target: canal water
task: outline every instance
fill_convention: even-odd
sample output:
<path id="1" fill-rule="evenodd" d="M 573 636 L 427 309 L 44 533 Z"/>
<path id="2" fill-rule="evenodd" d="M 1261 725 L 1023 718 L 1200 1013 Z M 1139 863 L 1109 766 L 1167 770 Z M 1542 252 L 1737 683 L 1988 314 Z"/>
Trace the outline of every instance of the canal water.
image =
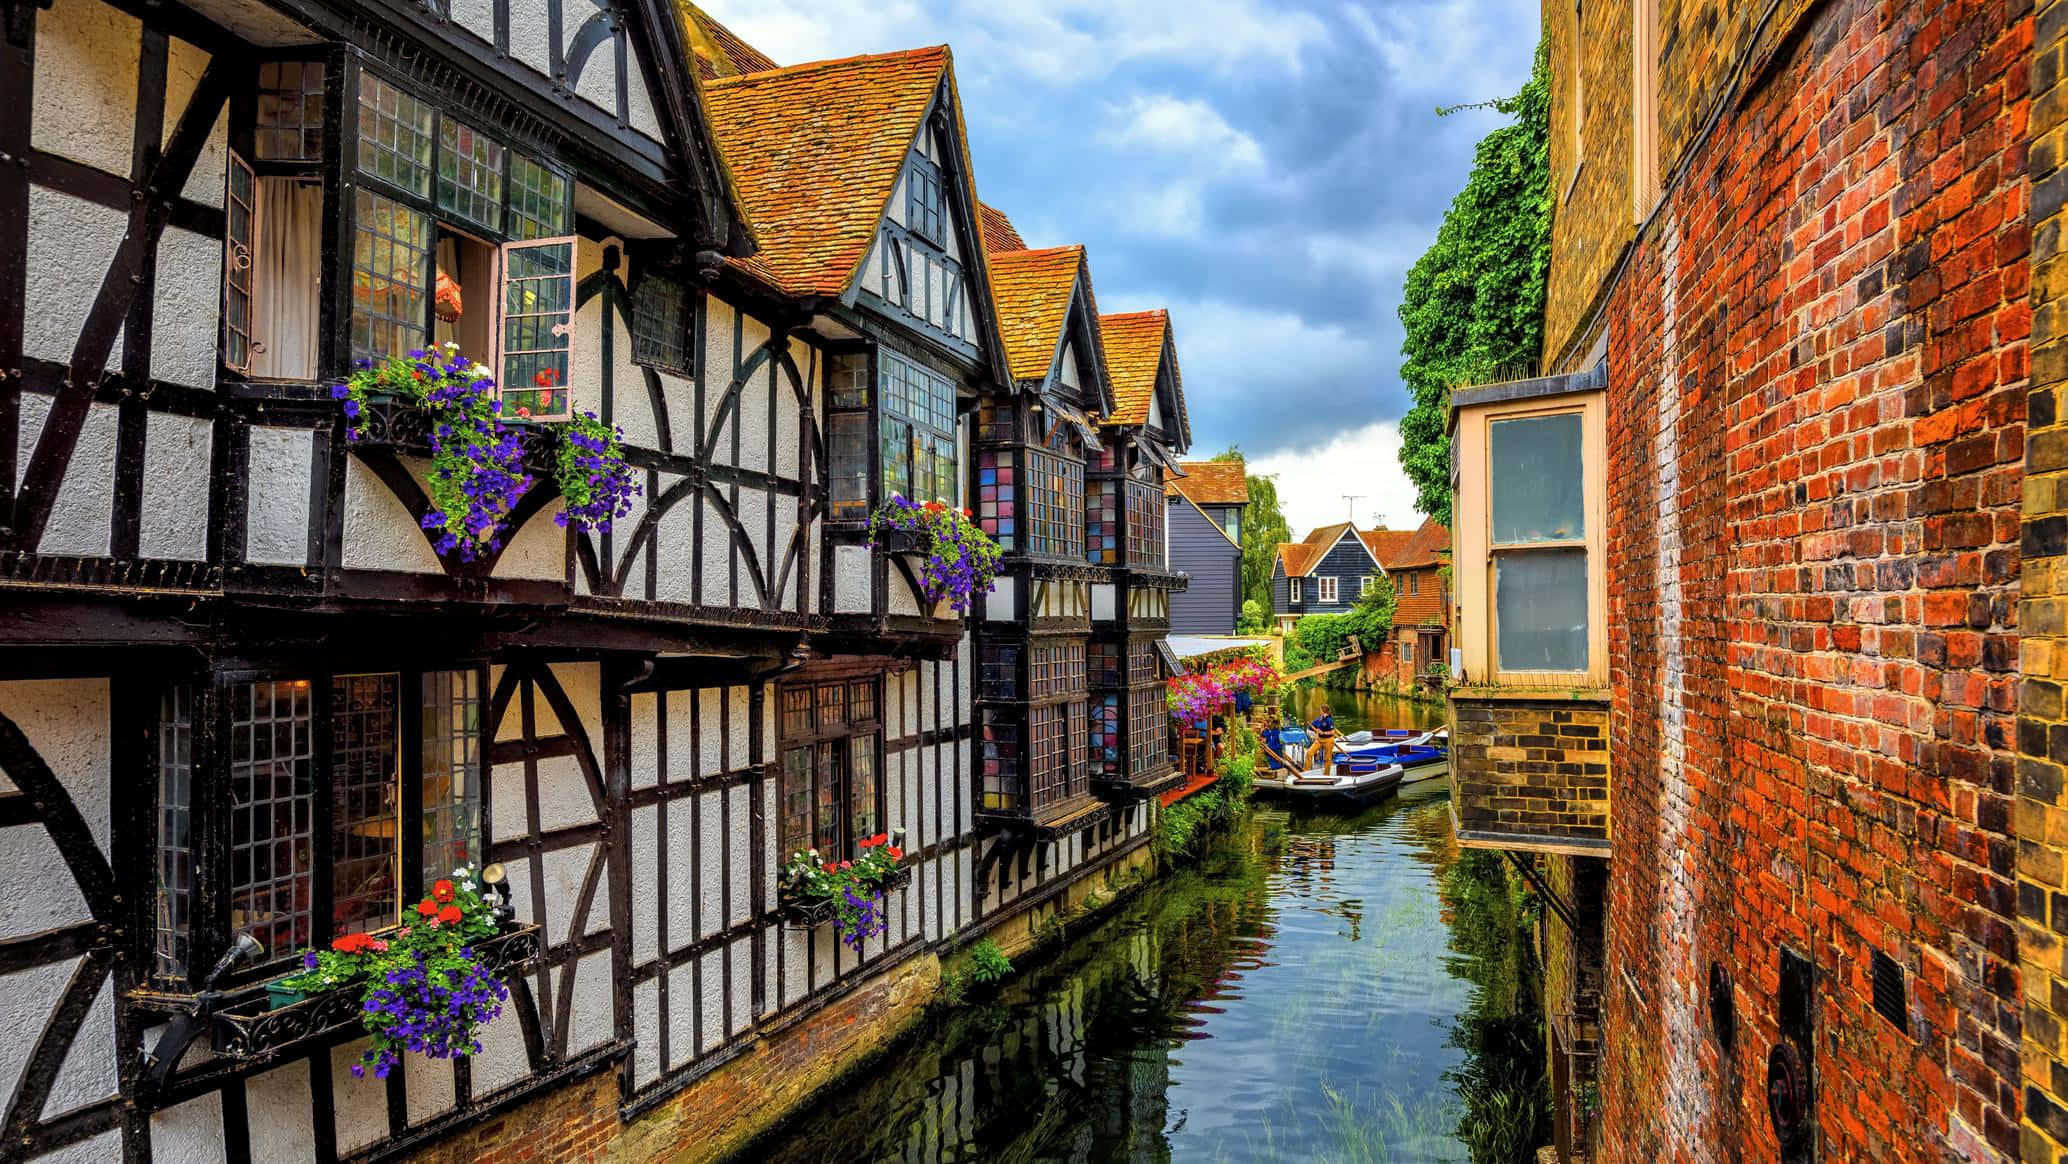
<path id="1" fill-rule="evenodd" d="M 1296 814 L 1262 804 L 1215 840 L 1196 864 L 1165 875 L 1048 960 L 1024 968 L 991 996 L 976 995 L 742 1158 L 758 1161 L 1472 1161 L 1462 1130 L 1473 1089 L 1542 1063 L 1539 1047 L 1512 1047 L 1497 1065 L 1485 1034 L 1508 1026 L 1525 973 L 1521 905 L 1497 863 L 1461 857 L 1451 838 L 1446 781 L 1429 781 L 1354 816 Z M 1428 708 L 1338 694 L 1336 716 L 1372 727 L 1422 725 Z"/>

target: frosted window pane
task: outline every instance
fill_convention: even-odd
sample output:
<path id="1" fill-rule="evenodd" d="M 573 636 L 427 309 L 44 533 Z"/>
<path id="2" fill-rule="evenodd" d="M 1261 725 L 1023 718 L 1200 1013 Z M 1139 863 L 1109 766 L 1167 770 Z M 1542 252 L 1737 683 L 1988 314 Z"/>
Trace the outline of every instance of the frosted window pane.
<path id="1" fill-rule="evenodd" d="M 1534 551 L 1499 555 L 1496 568 L 1496 611 L 1500 670 L 1574 672 L 1588 669 L 1588 601 L 1586 552 L 1580 549 Z"/>
<path id="2" fill-rule="evenodd" d="M 1577 540 L 1585 535 L 1583 504 L 1582 422 L 1580 414 L 1570 414 L 1499 421 L 1489 425 L 1489 452 L 1491 475 L 1492 538 L 1495 544 Z"/>

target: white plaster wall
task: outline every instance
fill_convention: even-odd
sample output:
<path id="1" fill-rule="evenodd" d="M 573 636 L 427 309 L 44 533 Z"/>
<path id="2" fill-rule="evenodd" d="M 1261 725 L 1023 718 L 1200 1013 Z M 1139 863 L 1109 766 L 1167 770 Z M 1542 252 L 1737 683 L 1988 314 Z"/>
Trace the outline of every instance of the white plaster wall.
<path id="1" fill-rule="evenodd" d="M 314 430 L 256 425 L 249 430 L 248 460 L 250 488 L 247 500 L 246 558 L 256 564 L 307 565 L 310 521 L 309 488 L 314 442 Z"/>
<path id="2" fill-rule="evenodd" d="M 32 146 L 114 174 L 128 176 L 131 161 L 141 26 L 136 19 L 96 0 L 80 0 L 54 6 L 38 15 L 33 90 Z"/>
<path id="3" fill-rule="evenodd" d="M 727 837 L 731 872 L 730 895 L 725 918 L 728 925 L 740 923 L 749 919 L 752 887 L 751 840 L 749 828 L 751 820 L 751 806 L 748 787 L 740 786 L 727 791 L 733 826 Z"/>
<path id="4" fill-rule="evenodd" d="M 611 957 L 610 950 L 594 952 L 564 967 L 562 973 L 572 972 L 575 976 L 569 1025 L 568 1052 L 573 1055 L 615 1038 Z"/>
<path id="5" fill-rule="evenodd" d="M 153 378 L 194 387 L 212 387 L 215 382 L 222 263 L 222 242 L 169 225 L 160 236 L 155 272 L 156 288 L 151 340 L 151 373 Z M 222 185 L 222 172 L 219 167 L 212 178 L 216 188 Z M 204 181 L 198 173 L 192 181 Z"/>
<path id="6" fill-rule="evenodd" d="M 660 807 L 654 806 L 632 810 L 630 843 L 632 954 L 634 962 L 642 964 L 651 960 L 659 954 L 660 893 L 659 836 Z"/>
<path id="7" fill-rule="evenodd" d="M 629 729 L 629 785 L 636 790 L 656 784 L 659 772 L 658 731 L 660 711 L 660 696 L 650 692 L 638 692 L 630 696 Z"/>
<path id="8" fill-rule="evenodd" d="M 71 1044 L 43 1109 L 42 1118 L 53 1118 L 112 1097 L 118 1089 L 115 1055 L 116 1038 L 112 980 L 105 980 Z"/>
<path id="9" fill-rule="evenodd" d="M 166 91 L 161 141 L 169 142 L 195 91 L 210 59 L 210 54 L 193 44 L 173 37 L 168 44 Z M 218 207 L 223 206 L 228 159 L 227 127 L 228 103 L 219 114 L 182 192 L 183 197 L 201 204 Z M 207 320 L 213 327 L 215 302 L 211 300 Z"/>
<path id="10" fill-rule="evenodd" d="M 26 1034 L 42 1030 L 81 960 L 77 958 L 0 977 L 0 1020 L 6 1030 Z M 33 1037 L 0 1038 L 0 1094 L 12 1095 L 35 1044 Z"/>
<path id="11" fill-rule="evenodd" d="M 694 915 L 695 903 L 689 892 L 699 853 L 706 851 L 699 843 L 694 797 L 672 798 L 667 804 L 668 850 L 667 881 L 670 891 L 665 901 L 671 945 L 679 947 L 696 935 Z M 677 996 L 683 1000 L 689 997 L 686 990 Z"/>
<path id="12" fill-rule="evenodd" d="M 1001 576 L 996 579 L 988 592 L 985 609 L 987 621 L 1012 621 L 1014 609 L 1017 603 L 1017 579 L 1009 576 Z"/>
<path id="13" fill-rule="evenodd" d="M 648 84 L 639 66 L 637 53 L 628 54 L 627 83 L 627 121 L 633 129 L 645 136 L 656 141 L 662 140 L 662 131 L 648 91 Z"/>
<path id="14" fill-rule="evenodd" d="M 144 471 L 142 485 L 139 550 L 144 557 L 205 560 L 208 528 L 212 425 L 206 420 L 153 411 L 147 415 Z"/>
<path id="15" fill-rule="evenodd" d="M 407 1117 L 411 1124 L 419 1124 L 453 1109 L 458 1103 L 452 1062 L 419 1055 L 408 1055 L 403 1058 L 407 1097 Z"/>
<path id="16" fill-rule="evenodd" d="M 491 0 L 449 0 L 449 14 L 452 22 L 478 37 L 489 45 L 494 43 L 494 6 Z"/>
<path id="17" fill-rule="evenodd" d="M 713 949 L 698 959 L 704 987 L 701 995 L 695 999 L 695 1007 L 701 1018 L 701 1037 L 698 1042 L 701 1051 L 707 1052 L 721 1045 L 724 1039 L 723 980 L 724 951 Z"/>
<path id="18" fill-rule="evenodd" d="M 114 474 L 118 410 L 111 404 L 91 404 L 66 467 L 38 549 L 45 554 L 106 556 L 111 550 Z M 25 391 L 20 398 L 20 425 L 17 444 L 17 488 L 26 476 L 31 458 L 49 412 L 52 397 Z"/>
<path id="19" fill-rule="evenodd" d="M 593 662 L 583 663 L 554 663 L 548 668 L 576 713 L 581 728 L 592 751 L 601 749 L 604 741 L 603 733 L 600 665 Z M 571 732 L 575 725 L 562 724 L 561 730 Z"/>
<path id="20" fill-rule="evenodd" d="M 386 1083 L 369 1070 L 363 1078 L 353 1076 L 351 1069 L 371 1046 L 371 1040 L 361 1038 L 330 1048 L 330 1057 L 337 1146 L 341 1154 L 357 1150 L 385 1138 L 388 1129 Z"/>
<path id="21" fill-rule="evenodd" d="M 695 513 L 702 500 L 700 493 L 690 492 L 681 496 L 661 516 L 656 525 L 656 599 L 687 604 L 694 597 L 693 550 L 695 539 Z M 662 477 L 663 488 L 678 478 Z"/>
<path id="22" fill-rule="evenodd" d="M 871 608 L 871 587 L 870 552 L 866 547 L 842 545 L 834 547 L 834 613 L 868 613 Z"/>
<path id="23" fill-rule="evenodd" d="M 808 546 L 800 559 L 791 559 L 798 530 L 798 524 L 794 502 L 787 498 L 778 498 L 774 519 L 775 534 L 770 553 L 764 565 L 770 587 L 781 586 L 774 596 L 776 604 L 786 609 L 793 609 L 798 586 L 807 579 L 810 555 Z"/>
<path id="24" fill-rule="evenodd" d="M 81 277 L 81 272 L 106 272 L 127 229 L 126 214 L 32 184 L 29 197 L 30 223 L 27 252 L 24 353 L 67 364 L 99 289 L 99 278 Z M 121 368 L 122 343 L 118 335 L 111 347 L 105 367 L 112 372 Z M 121 174 L 127 172 L 129 106 L 125 106 Z M 101 7 L 88 1 L 68 8 Z M 38 72 L 43 68 L 43 55 L 38 51 Z M 95 65 L 96 75 L 107 66 Z"/>
<path id="25" fill-rule="evenodd" d="M 711 418 L 732 378 L 734 366 L 733 351 L 733 332 L 741 316 L 730 304 L 708 293 L 704 298 L 705 310 L 705 348 L 700 366 L 704 373 L 705 391 L 705 413 L 702 423 L 708 434 Z M 742 359 L 751 349 L 751 345 L 743 345 L 741 350 Z M 689 419 L 693 409 L 680 414 L 683 419 Z M 693 430 L 687 430 L 689 436 L 694 436 Z"/>
<path id="26" fill-rule="evenodd" d="M 551 58 L 549 14 L 545 0 L 512 0 L 509 6 L 509 50 L 511 57 L 543 76 L 549 75 Z"/>
<path id="27" fill-rule="evenodd" d="M 693 833 L 695 858 L 698 871 L 695 898 L 697 905 L 694 934 L 699 938 L 708 937 L 721 928 L 726 850 L 720 795 L 714 791 L 697 796 L 701 817 L 697 830 Z M 690 882 L 686 879 L 679 887 L 671 879 L 671 890 L 676 893 L 686 893 Z"/>
<path id="28" fill-rule="evenodd" d="M 276 1164 L 311 1162 L 315 1159 L 314 1131 L 309 1116 L 311 1101 L 311 1074 L 307 1060 L 298 1059 L 246 1080 L 246 1098 L 253 1160 Z M 481 1079 L 477 1065 L 475 1079 Z"/>
<path id="29" fill-rule="evenodd" d="M 706 515 L 703 542 L 703 579 L 702 600 L 706 606 L 729 606 L 735 604 L 730 564 L 733 544 L 730 528 L 715 511 Z M 744 576 L 740 581 L 743 589 L 750 588 L 750 582 Z"/>
<path id="30" fill-rule="evenodd" d="M 1091 618 L 1096 621 L 1110 621 L 1115 617 L 1116 599 L 1115 585 L 1108 583 L 1094 583 L 1091 588 Z"/>
<path id="31" fill-rule="evenodd" d="M 696 692 L 698 724 L 698 770 L 700 774 L 716 774 L 724 769 L 721 732 L 722 694 L 716 689 L 701 689 Z"/>
<path id="32" fill-rule="evenodd" d="M 911 586 L 893 565 L 886 580 L 888 592 L 886 599 L 886 609 L 889 614 L 908 616 L 918 616 L 921 612 Z"/>
<path id="33" fill-rule="evenodd" d="M 495 578 L 560 581 L 567 577 L 568 529 L 558 524 L 556 519 L 566 506 L 562 499 L 556 498 L 523 525 L 506 545 L 494 571 Z"/>
<path id="34" fill-rule="evenodd" d="M 614 37 L 599 44 L 589 57 L 577 81 L 575 93 L 614 118 L 617 112 L 617 92 L 615 58 L 616 41 Z M 582 6 L 569 5 L 565 10 L 566 15 L 563 21 L 563 55 L 571 48 L 575 37 L 591 13 Z M 637 81 L 637 66 L 628 60 L 628 81 Z"/>
<path id="35" fill-rule="evenodd" d="M 668 977 L 670 996 L 668 1019 L 670 1061 L 667 1066 L 672 1069 L 687 1063 L 694 1057 L 694 1026 L 697 1015 L 697 1000 L 693 989 L 695 969 L 693 963 L 686 963 L 670 970 Z"/>
<path id="36" fill-rule="evenodd" d="M 150 1140 L 154 1164 L 222 1164 L 227 1160 L 223 1140 L 223 1119 L 220 1092 L 210 1092 L 152 1115 L 150 1122 Z"/>
<path id="37" fill-rule="evenodd" d="M 772 467 L 768 414 L 774 380 L 782 375 L 772 357 L 755 371 L 742 387 L 734 415 L 739 431 L 739 466 L 765 471 Z M 730 443 L 723 446 L 717 460 L 722 463 L 730 460 Z M 782 392 L 790 392 L 786 383 Z"/>
<path id="38" fill-rule="evenodd" d="M 103 857 L 107 856 L 109 819 L 108 688 L 104 679 L 0 682 L 0 713 L 13 720 L 52 771 L 84 819 Z M 90 909 L 48 834 L 41 826 L 21 826 L 0 831 L 0 940 L 90 920 Z"/>
<path id="39" fill-rule="evenodd" d="M 642 1087 L 658 1079 L 663 1069 L 660 1044 L 660 979 L 635 984 L 632 990 L 632 1013 L 635 1041 L 632 1055 L 634 1082 Z"/>
<path id="40" fill-rule="evenodd" d="M 502 1013 L 478 1033 L 484 1050 L 471 1058 L 470 1070 L 473 1095 L 478 1099 L 509 1087 L 521 1081 L 531 1072 L 520 1018 L 514 1005 L 505 1004 Z M 301 1113 L 302 1122 L 307 1123 L 306 1104 Z M 254 1161 L 269 1159 L 254 1152 Z"/>
<path id="41" fill-rule="evenodd" d="M 667 779 L 674 781 L 689 778 L 697 771 L 698 758 L 691 751 L 697 707 L 696 693 L 692 691 L 669 692 L 666 705 L 667 721 L 668 754 L 666 758 Z"/>
<path id="42" fill-rule="evenodd" d="M 420 528 L 407 509 L 370 470 L 355 458 L 348 457 L 345 474 L 345 504 L 342 564 L 349 569 L 386 570 L 438 574 L 444 570 Z M 421 477 L 421 467 L 405 460 L 412 473 Z"/>
<path id="43" fill-rule="evenodd" d="M 748 689 L 743 685 L 735 685 L 725 689 L 728 706 L 728 740 L 729 748 L 728 771 L 744 770 L 750 762 L 751 750 L 750 746 L 751 704 Z"/>
<path id="44" fill-rule="evenodd" d="M 751 558 L 742 557 L 739 590 L 735 600 L 736 605 L 754 607 L 761 605 L 748 565 L 750 561 L 757 564 L 761 572 L 764 586 L 774 586 L 774 565 L 778 556 L 769 548 L 767 494 L 757 489 L 743 488 L 740 492 L 736 513 L 752 547 Z"/>

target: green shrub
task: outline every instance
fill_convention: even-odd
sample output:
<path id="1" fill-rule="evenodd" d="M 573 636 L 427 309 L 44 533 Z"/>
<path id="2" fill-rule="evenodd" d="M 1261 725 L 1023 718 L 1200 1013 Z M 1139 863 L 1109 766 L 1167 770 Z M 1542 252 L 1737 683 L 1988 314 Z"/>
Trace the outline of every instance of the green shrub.
<path id="1" fill-rule="evenodd" d="M 970 981 L 980 985 L 987 985 L 1000 981 L 1014 970 L 1008 957 L 994 941 L 987 938 L 970 948 L 968 975 Z"/>
<path id="2" fill-rule="evenodd" d="M 1244 635 L 1262 633 L 1268 630 L 1270 625 L 1270 615 L 1268 609 L 1253 597 L 1243 602 L 1235 629 L 1235 633 Z"/>

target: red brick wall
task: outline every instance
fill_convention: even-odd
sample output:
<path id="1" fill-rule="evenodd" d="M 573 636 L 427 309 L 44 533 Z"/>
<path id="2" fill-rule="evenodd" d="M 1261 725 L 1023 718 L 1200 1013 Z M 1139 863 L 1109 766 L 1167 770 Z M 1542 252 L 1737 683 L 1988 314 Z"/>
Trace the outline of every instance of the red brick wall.
<path id="1" fill-rule="evenodd" d="M 2012 802 L 2019 509 L 2029 330 L 2025 157 L 2032 20 L 2027 4 L 1833 0 L 1810 8 L 1774 60 L 1691 153 L 1609 298 L 1610 575 L 1615 824 L 1608 907 L 1602 1158 L 1613 1161 L 1778 1159 L 1765 1096 L 1765 1058 L 1777 1039 L 1777 957 L 1784 946 L 1813 961 L 1819 1160 L 2008 1159 L 2018 1152 L 2019 1013 Z M 1873 1011 L 1867 970 L 1880 949 L 1907 971 L 1907 1034 Z M 1712 1034 L 1706 985 L 1714 962 L 1735 982 L 1736 1042 L 1727 1053 Z"/>

